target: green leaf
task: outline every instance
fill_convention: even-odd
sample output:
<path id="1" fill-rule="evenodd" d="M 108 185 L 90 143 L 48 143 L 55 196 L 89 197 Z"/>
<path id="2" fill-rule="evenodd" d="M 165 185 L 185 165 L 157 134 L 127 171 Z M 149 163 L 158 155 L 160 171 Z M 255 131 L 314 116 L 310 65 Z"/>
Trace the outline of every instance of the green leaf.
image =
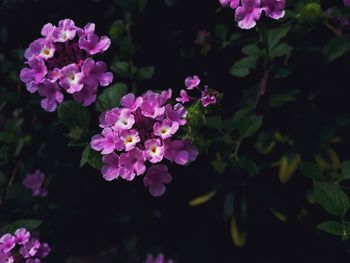
<path id="1" fill-rule="evenodd" d="M 224 125 L 222 117 L 218 116 L 214 116 L 210 117 L 207 117 L 206 120 L 207 121 L 206 123 L 207 127 L 212 129 L 221 130 L 224 128 Z"/>
<path id="2" fill-rule="evenodd" d="M 153 66 L 147 66 L 149 67 L 145 67 L 139 68 L 136 74 L 136 78 L 138 81 L 142 81 L 150 79 L 153 77 L 155 69 Z"/>
<path id="3" fill-rule="evenodd" d="M 96 110 L 100 111 L 101 112 L 109 110 L 115 107 L 121 106 L 120 105 L 120 99 L 125 95 L 127 91 L 127 87 L 125 84 L 121 83 L 117 83 L 107 88 L 98 96 L 96 104 Z"/>
<path id="4" fill-rule="evenodd" d="M 86 129 L 89 127 L 90 121 L 90 116 L 88 111 L 86 107 L 82 106 L 82 105 L 72 101 L 65 101 L 58 106 L 57 115 L 58 113 L 58 119 L 66 126 L 71 129 L 74 128 L 79 128 Z"/>
<path id="5" fill-rule="evenodd" d="M 227 166 L 227 163 L 223 161 L 221 156 L 220 153 L 216 153 L 216 159 L 211 162 L 211 164 L 213 167 L 214 171 L 220 174 L 223 174 Z"/>
<path id="6" fill-rule="evenodd" d="M 330 183 L 324 182 L 316 182 L 315 180 L 314 185 L 314 193 L 315 197 L 318 202 L 325 210 L 331 214 L 336 215 L 344 215 L 347 211 L 349 209 L 350 203 L 348 196 L 341 190 L 336 186 Z"/>
<path id="7" fill-rule="evenodd" d="M 348 161 L 343 162 L 341 166 L 342 176 L 343 179 L 350 179 L 350 160 L 346 160 Z"/>
<path id="8" fill-rule="evenodd" d="M 0 235 L 7 233 L 13 233 L 16 229 L 21 228 L 25 228 L 30 231 L 32 231 L 38 228 L 42 223 L 42 221 L 41 220 L 31 219 L 24 219 L 22 220 L 17 220 L 11 223 L 0 229 Z"/>
<path id="9" fill-rule="evenodd" d="M 88 161 L 90 153 L 90 145 L 87 145 L 84 149 L 82 153 L 81 159 L 80 162 L 80 167 L 83 167 L 87 162 L 88 164 Z"/>
<path id="10" fill-rule="evenodd" d="M 256 165 L 253 161 L 246 157 L 241 157 L 237 162 L 239 167 L 245 171 L 250 175 L 256 175 L 258 173 L 258 169 Z"/>
<path id="11" fill-rule="evenodd" d="M 292 102 L 297 101 L 297 96 L 300 92 L 301 91 L 294 89 L 292 89 L 288 91 L 283 93 L 272 94 L 269 98 L 269 102 L 268 100 L 269 105 L 271 108 L 275 108 L 280 107 L 289 102 Z"/>
<path id="12" fill-rule="evenodd" d="M 291 25 L 283 25 L 285 26 L 280 26 L 274 29 L 268 30 L 267 33 L 267 38 L 268 46 L 270 51 L 285 37 L 286 37 L 291 28 Z"/>
<path id="13" fill-rule="evenodd" d="M 89 155 L 88 159 L 88 163 L 94 168 L 100 170 L 102 167 L 102 157 L 101 153 L 93 150 L 91 152 L 91 149 Z"/>
<path id="14" fill-rule="evenodd" d="M 230 73 L 231 74 L 238 77 L 243 77 L 248 76 L 251 70 L 256 68 L 258 59 L 260 57 L 252 56 L 247 56 L 249 57 L 245 57 L 240 60 L 236 61 L 231 68 Z"/>
<path id="15" fill-rule="evenodd" d="M 223 214 L 224 221 L 225 220 L 227 220 L 233 216 L 234 210 L 234 192 L 228 192 L 226 195 L 224 203 Z"/>
<path id="16" fill-rule="evenodd" d="M 111 69 L 112 71 L 118 74 L 118 76 L 125 78 L 130 78 L 131 76 L 131 74 L 129 68 L 129 63 L 124 61 L 117 61 L 112 64 Z"/>
<path id="17" fill-rule="evenodd" d="M 116 40 L 120 39 L 123 34 L 125 29 L 124 28 L 124 24 L 123 20 L 118 20 L 114 22 L 113 23 L 109 29 L 109 36 L 111 37 L 112 41 L 118 41 Z"/>
<path id="18" fill-rule="evenodd" d="M 293 49 L 294 48 L 286 43 L 281 43 L 276 46 L 272 48 L 271 48 L 270 52 L 270 56 L 271 58 L 280 57 L 284 56 L 291 52 Z"/>
<path id="19" fill-rule="evenodd" d="M 333 61 L 336 59 L 342 56 L 347 52 L 350 50 L 350 40 L 348 36 L 340 36 L 332 39 L 328 41 L 325 45 L 323 49 L 323 53 L 328 63 L 329 62 Z"/>
<path id="20" fill-rule="evenodd" d="M 262 124 L 262 117 L 254 115 L 250 115 L 252 116 L 248 116 L 241 120 L 238 126 L 238 128 L 240 135 L 241 138 L 247 138 L 251 136 L 258 131 Z"/>
<path id="21" fill-rule="evenodd" d="M 323 171 L 316 163 L 308 162 L 301 162 L 299 166 L 299 168 L 304 176 L 305 176 L 313 180 L 322 181 L 325 179 L 322 176 Z"/>
<path id="22" fill-rule="evenodd" d="M 214 29 L 214 37 L 218 38 L 219 39 L 223 42 L 225 42 L 226 41 L 229 29 L 226 25 L 222 24 L 218 24 Z"/>
<path id="23" fill-rule="evenodd" d="M 342 236 L 345 234 L 344 231 L 345 229 L 343 225 L 338 222 L 334 221 L 326 221 L 328 222 L 324 222 L 317 225 L 317 228 L 330 234 L 332 234 L 338 236 Z"/>
<path id="24" fill-rule="evenodd" d="M 243 54 L 247 55 L 248 56 L 257 56 L 257 57 L 261 56 L 265 54 L 263 50 L 262 50 L 255 44 L 251 44 L 244 46 L 242 49 Z"/>

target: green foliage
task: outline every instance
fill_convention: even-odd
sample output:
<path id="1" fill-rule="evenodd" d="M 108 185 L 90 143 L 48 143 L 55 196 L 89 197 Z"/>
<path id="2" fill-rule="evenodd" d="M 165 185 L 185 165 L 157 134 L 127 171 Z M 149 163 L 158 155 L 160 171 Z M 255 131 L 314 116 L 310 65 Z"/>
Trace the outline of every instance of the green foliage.
<path id="1" fill-rule="evenodd" d="M 322 176 L 323 171 L 316 163 L 308 162 L 301 162 L 299 166 L 299 168 L 303 174 L 305 176 L 313 180 L 321 181 L 325 179 Z"/>
<path id="2" fill-rule="evenodd" d="M 341 57 L 350 50 L 350 40 L 348 36 L 339 36 L 329 40 L 325 45 L 323 49 L 323 53 L 325 57 L 327 62 L 331 62 Z"/>
<path id="3" fill-rule="evenodd" d="M 249 57 L 245 57 L 235 62 L 231 68 L 230 73 L 235 76 L 240 77 L 245 77 L 249 75 L 251 71 L 257 67 L 258 57 L 256 56 L 247 56 Z"/>
<path id="4" fill-rule="evenodd" d="M 238 166 L 245 171 L 250 175 L 256 175 L 258 172 L 258 168 L 254 162 L 247 157 L 243 156 L 245 157 L 240 157 L 237 163 L 238 163 Z"/>
<path id="5" fill-rule="evenodd" d="M 329 213 L 334 215 L 343 216 L 347 211 L 349 209 L 350 203 L 348 196 L 341 190 L 335 185 L 327 182 L 314 182 L 314 194 L 317 201 L 322 207 L 324 209 Z"/>
<path id="6" fill-rule="evenodd" d="M 330 234 L 339 236 L 343 236 L 347 235 L 348 231 L 345 227 L 345 226 L 335 221 L 326 221 L 328 222 L 324 222 L 317 225 L 317 228 Z"/>
<path id="7" fill-rule="evenodd" d="M 263 118 L 261 116 L 251 115 L 241 120 L 238 126 L 239 133 L 241 138 L 247 138 L 255 134 L 260 128 L 261 127 Z"/>
<path id="8" fill-rule="evenodd" d="M 96 110 L 100 112 L 106 111 L 112 109 L 112 108 L 120 106 L 120 99 L 125 95 L 127 91 L 127 87 L 125 84 L 121 83 L 117 83 L 107 88 L 98 96 L 96 104 Z"/>

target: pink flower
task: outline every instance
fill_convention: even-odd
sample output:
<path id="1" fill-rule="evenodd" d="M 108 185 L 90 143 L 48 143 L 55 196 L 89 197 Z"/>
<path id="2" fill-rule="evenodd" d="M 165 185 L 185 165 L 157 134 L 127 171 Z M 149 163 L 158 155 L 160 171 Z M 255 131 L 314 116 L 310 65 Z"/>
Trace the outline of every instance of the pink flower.
<path id="1" fill-rule="evenodd" d="M 156 257 L 151 256 L 153 255 L 148 255 L 146 261 L 143 263 L 173 263 L 173 260 L 167 259 L 169 260 L 165 260 L 165 258 L 163 254 L 160 254 Z"/>
<path id="2" fill-rule="evenodd" d="M 30 233 L 27 229 L 23 228 L 20 228 L 15 231 L 15 240 L 17 244 L 22 245 L 28 242 L 30 237 Z"/>
<path id="3" fill-rule="evenodd" d="M 261 13 L 263 9 L 261 7 L 261 0 L 241 0 L 243 6 L 239 6 L 236 10 L 235 14 L 235 18 L 238 23 L 238 26 L 243 29 L 249 29 L 253 28 L 256 24 L 256 22 L 260 19 Z"/>
<path id="4" fill-rule="evenodd" d="M 201 92 L 201 102 L 204 107 L 206 107 L 211 104 L 216 104 L 216 102 L 217 92 L 210 92 L 208 91 L 208 87 L 205 87 L 204 91 Z"/>
<path id="5" fill-rule="evenodd" d="M 185 85 L 188 90 L 191 90 L 198 86 L 200 84 L 200 80 L 198 76 L 194 75 L 193 77 L 190 76 L 185 79 Z"/>
<path id="6" fill-rule="evenodd" d="M 65 42 L 69 40 L 71 40 L 75 37 L 77 28 L 72 20 L 68 19 L 64 19 L 64 20 L 59 21 L 59 26 L 55 28 L 52 32 L 52 36 L 54 41 L 57 42 Z"/>
<path id="7" fill-rule="evenodd" d="M 165 165 L 154 165 L 148 169 L 147 173 L 143 180 L 144 182 L 145 187 L 148 187 L 150 192 L 152 196 L 158 197 L 164 194 L 166 190 L 166 188 L 164 184 L 167 184 L 171 182 L 172 178 L 170 174 L 168 172 L 168 167 Z"/>
<path id="8" fill-rule="evenodd" d="M 100 135 L 96 135 L 92 137 L 90 145 L 91 145 L 91 148 L 97 151 L 103 151 L 100 153 L 104 154 L 108 154 L 112 153 L 115 149 L 122 149 L 123 145 L 119 138 L 117 133 L 113 130 L 112 129 L 107 127 L 102 132 L 102 136 Z"/>
<path id="9" fill-rule="evenodd" d="M 285 13 L 284 8 L 285 10 L 285 0 L 262 0 L 262 7 L 266 14 L 268 16 L 274 19 L 279 19 L 283 17 L 284 17 Z"/>
<path id="10" fill-rule="evenodd" d="M 142 112 L 142 113 L 145 117 L 154 118 L 158 117 L 164 114 L 165 108 L 163 105 L 164 99 L 162 96 L 156 93 L 151 92 L 147 92 L 143 97 L 143 103 L 142 103 L 140 108 Z"/>
<path id="11" fill-rule="evenodd" d="M 56 110 L 58 104 L 62 102 L 64 98 L 63 94 L 57 83 L 53 83 L 47 80 L 44 81 L 44 82 L 39 85 L 38 93 L 45 98 L 41 100 L 41 104 L 42 108 L 49 112 L 52 112 Z"/>
<path id="12" fill-rule="evenodd" d="M 39 170 L 37 170 L 32 174 L 27 174 L 23 181 L 23 183 L 24 187 L 32 191 L 33 196 L 45 196 L 48 194 L 47 190 L 43 188 L 43 184 L 45 179 L 45 174 Z"/>
<path id="13" fill-rule="evenodd" d="M 0 237 L 0 252 L 4 253 L 5 254 L 9 253 L 15 246 L 16 245 L 15 238 L 13 235 L 9 234 L 4 234 L 4 235 Z"/>
<path id="14" fill-rule="evenodd" d="M 43 82 L 44 78 L 47 73 L 47 69 L 44 62 L 42 60 L 34 58 L 28 62 L 28 64 L 30 68 L 25 68 L 21 70 L 20 75 L 20 79 L 24 82 L 26 83 L 27 89 L 29 92 L 34 93 L 38 88 L 39 84 Z"/>
<path id="15" fill-rule="evenodd" d="M 219 0 L 221 5 L 225 7 L 229 6 L 233 9 L 237 8 L 240 2 L 240 0 Z"/>
<path id="16" fill-rule="evenodd" d="M 8 253 L 4 254 L 0 252 L 0 263 L 14 263 L 14 258 L 10 255 L 12 254 Z"/>
<path id="17" fill-rule="evenodd" d="M 159 139 L 150 139 L 145 142 L 145 151 L 144 149 L 145 158 L 151 162 L 152 163 L 156 163 L 160 162 L 163 158 L 164 154 L 164 147 Z"/>
<path id="18" fill-rule="evenodd" d="M 140 142 L 140 138 L 137 131 L 133 129 L 129 130 L 122 130 L 119 134 L 121 141 L 124 143 L 125 151 L 128 151 L 134 148 L 135 148 L 136 144 Z"/>
<path id="19" fill-rule="evenodd" d="M 169 160 L 169 161 L 174 162 L 180 165 L 185 165 L 190 162 L 195 160 L 196 159 L 198 155 L 198 151 L 196 147 L 192 144 L 190 140 L 177 140 L 173 141 L 167 140 L 164 145 L 165 147 L 165 152 L 164 157 Z"/>
<path id="20" fill-rule="evenodd" d="M 175 99 L 177 100 L 176 101 L 183 103 L 189 102 L 191 99 L 188 95 L 186 90 L 181 90 L 180 93 L 180 97 Z"/>
<path id="21" fill-rule="evenodd" d="M 120 166 L 120 176 L 124 179 L 130 181 L 134 179 L 135 175 L 139 175 L 144 174 L 146 170 L 145 161 L 142 151 L 137 148 L 135 148 L 125 153 L 121 154 L 119 162 Z"/>
<path id="22" fill-rule="evenodd" d="M 89 53 L 87 54 L 93 55 L 98 53 L 102 53 L 108 49 L 111 43 L 110 39 L 106 36 L 102 36 L 100 39 L 95 33 L 94 35 L 95 28 L 95 24 L 91 23 L 88 23 L 84 28 L 84 30 L 79 30 L 78 33 L 80 37 L 79 42 L 79 47 L 85 50 Z"/>
<path id="23" fill-rule="evenodd" d="M 165 111 L 167 119 L 173 122 L 176 122 L 180 124 L 178 125 L 184 125 L 187 123 L 186 119 L 187 115 L 187 111 L 182 104 L 179 103 L 175 104 L 174 109 L 170 104 L 166 105 L 166 109 Z"/>
<path id="24" fill-rule="evenodd" d="M 132 112 L 133 112 L 139 108 L 143 101 L 142 97 L 137 97 L 137 99 L 133 93 L 131 93 L 124 95 L 121 99 L 121 103 L 120 103 L 123 107 L 127 108 Z"/>
<path id="25" fill-rule="evenodd" d="M 113 126 L 113 129 L 118 130 L 126 130 L 131 129 L 135 122 L 135 118 L 134 116 L 129 109 L 123 109 L 119 111 L 119 114 L 115 123 Z"/>
<path id="26" fill-rule="evenodd" d="M 161 123 L 157 122 L 153 125 L 154 134 L 162 139 L 165 139 L 170 137 L 176 133 L 179 128 L 179 123 L 177 122 L 172 122 L 166 119 L 164 119 Z"/>
<path id="27" fill-rule="evenodd" d="M 30 258 L 36 256 L 37 253 L 41 245 L 38 239 L 34 238 L 30 240 L 21 247 L 20 250 L 21 255 L 25 258 Z"/>
<path id="28" fill-rule="evenodd" d="M 61 75 L 62 77 L 59 83 L 61 87 L 63 87 L 68 93 L 72 93 L 79 92 L 83 87 L 83 79 L 84 75 L 81 71 L 80 73 L 78 66 L 75 64 L 69 64 L 61 69 Z"/>
<path id="29" fill-rule="evenodd" d="M 20 78 L 26 85 L 28 91 L 33 93 L 39 90 L 39 95 L 46 97 L 41 102 L 41 106 L 47 111 L 55 111 L 58 104 L 63 101 L 63 96 L 62 89 L 73 96 L 74 100 L 86 106 L 92 104 L 96 99 L 97 93 L 100 86 L 104 87 L 110 85 L 113 80 L 113 76 L 111 72 L 107 72 L 107 67 L 105 63 L 101 61 L 95 62 L 91 56 L 106 51 L 110 44 L 110 40 L 105 36 L 99 38 L 94 34 L 95 24 L 87 24 L 83 29 L 76 26 L 72 20 L 68 19 L 60 20 L 57 27 L 49 23 L 44 26 L 41 31 L 43 37 L 33 41 L 25 51 L 24 55 L 27 61 L 28 67 L 21 69 Z M 50 85 L 47 84 L 49 82 L 53 83 Z"/>
<path id="30" fill-rule="evenodd" d="M 102 158 L 104 164 L 101 170 L 104 180 L 111 181 L 118 178 L 119 176 L 119 157 L 113 151 L 113 153 L 106 155 L 103 156 L 103 160 Z"/>

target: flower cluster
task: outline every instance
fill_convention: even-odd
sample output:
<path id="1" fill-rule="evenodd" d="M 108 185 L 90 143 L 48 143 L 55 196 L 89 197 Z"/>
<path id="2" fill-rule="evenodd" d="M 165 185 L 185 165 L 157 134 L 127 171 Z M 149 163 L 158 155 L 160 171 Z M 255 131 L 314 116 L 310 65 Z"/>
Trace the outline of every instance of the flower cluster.
<path id="1" fill-rule="evenodd" d="M 173 263 L 174 261 L 170 259 L 166 260 L 163 254 L 160 254 L 156 257 L 151 256 L 153 255 L 148 255 L 146 259 L 145 263 Z"/>
<path id="2" fill-rule="evenodd" d="M 183 103 L 189 102 L 197 99 L 193 97 L 190 97 L 187 90 L 193 90 L 195 89 L 199 91 L 200 93 L 200 100 L 203 106 L 206 107 L 210 105 L 211 104 L 215 104 L 218 93 L 217 91 L 212 91 L 207 88 L 209 87 L 205 85 L 203 89 L 199 87 L 199 85 L 201 81 L 198 76 L 197 77 L 196 75 L 192 77 L 190 76 L 185 79 L 185 83 L 186 89 L 182 89 L 180 92 L 180 97 L 176 98 L 176 101 Z"/>
<path id="3" fill-rule="evenodd" d="M 166 102 L 172 97 L 172 90 L 170 89 L 159 94 L 148 90 L 143 96 L 137 97 L 130 93 L 121 98 L 121 107 L 115 108 L 101 114 L 100 119 L 100 127 L 104 129 L 101 134 L 93 136 L 91 143 L 92 150 L 100 151 L 103 155 L 103 166 L 101 171 L 104 179 L 110 181 L 120 177 L 131 182 L 137 176 L 147 173 L 143 179 L 145 185 L 153 196 L 161 196 L 166 190 L 165 185 L 171 182 L 172 178 L 165 164 L 159 164 L 165 159 L 180 165 L 185 165 L 196 159 L 198 153 L 197 148 L 193 145 L 189 139 L 182 140 L 174 138 L 180 127 L 186 124 L 187 111 L 181 103 L 174 104 L 174 106 Z M 147 171 L 146 164 L 147 161 L 152 165 Z"/>
<path id="4" fill-rule="evenodd" d="M 111 42 L 109 38 L 105 36 L 99 37 L 95 34 L 95 24 L 89 23 L 83 28 L 77 27 L 72 20 L 66 19 L 59 21 L 58 27 L 49 23 L 44 26 L 41 31 L 42 37 L 33 41 L 25 51 L 24 55 L 26 59 L 26 63 L 28 67 L 22 69 L 20 73 L 20 79 L 26 84 L 27 90 L 31 93 L 38 91 L 39 95 L 44 97 L 41 101 L 42 108 L 50 112 L 55 111 L 58 104 L 64 100 L 63 90 L 72 95 L 74 100 L 87 106 L 95 101 L 97 92 L 99 86 L 107 86 L 113 81 L 113 76 L 111 72 L 106 72 L 107 68 L 106 64 L 102 61 L 95 62 L 92 58 L 93 55 L 106 51 L 109 47 Z"/>
<path id="5" fill-rule="evenodd" d="M 27 174 L 23 181 L 23 183 L 24 187 L 32 191 L 33 196 L 45 196 L 48 194 L 47 190 L 43 188 L 43 184 L 45 179 L 45 174 L 39 170 L 37 170 L 32 174 Z"/>
<path id="6" fill-rule="evenodd" d="M 344 5 L 349 6 L 350 6 L 350 0 L 343 0 Z"/>
<path id="7" fill-rule="evenodd" d="M 238 23 L 238 26 L 243 29 L 250 29 L 255 27 L 256 23 L 260 18 L 262 12 L 264 11 L 267 16 L 273 19 L 279 19 L 285 16 L 285 10 L 284 12 L 286 1 L 284 0 L 219 0 L 222 6 L 229 7 L 235 10 L 235 19 Z"/>
<path id="8" fill-rule="evenodd" d="M 27 229 L 23 228 L 19 228 L 13 234 L 7 233 L 0 237 L 0 263 L 24 262 L 27 263 L 41 263 L 41 258 L 45 258 L 50 252 L 50 248 L 48 244 L 44 242 L 40 242 L 38 238 L 32 235 Z"/>

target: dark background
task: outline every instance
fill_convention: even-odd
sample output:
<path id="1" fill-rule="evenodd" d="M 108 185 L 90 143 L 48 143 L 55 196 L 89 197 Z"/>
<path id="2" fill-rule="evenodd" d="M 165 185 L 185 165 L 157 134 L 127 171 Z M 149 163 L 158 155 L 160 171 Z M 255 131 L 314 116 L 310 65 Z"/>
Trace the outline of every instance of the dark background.
<path id="1" fill-rule="evenodd" d="M 168 257 L 180 262 L 345 262 L 350 258 L 339 240 L 316 230 L 315 225 L 330 218 L 319 207 L 306 204 L 306 190 L 311 188 L 311 182 L 299 174 L 289 185 L 281 185 L 273 174 L 274 170 L 259 175 L 253 179 L 248 188 L 248 241 L 244 248 L 234 247 L 229 232 L 229 223 L 222 219 L 223 196 L 219 195 L 205 205 L 197 207 L 188 207 L 188 201 L 205 192 L 213 182 L 225 182 L 232 174 L 216 175 L 210 165 L 213 154 L 201 155 L 197 161 L 187 167 L 170 167 L 174 179 L 163 198 L 153 198 L 143 186 L 141 177 L 130 183 L 121 181 L 111 182 L 104 181 L 97 170 L 88 167 L 78 168 L 81 149 L 66 147 L 68 141 L 63 135 L 67 131 L 56 122 L 56 114 L 42 113 L 43 127 L 34 133 L 34 145 L 47 140 L 45 151 L 49 156 L 34 147 L 26 149 L 25 156 L 39 156 L 30 166 L 39 167 L 51 176 L 48 198 L 40 203 L 45 209 L 29 212 L 45 220 L 43 234 L 53 248 L 52 253 L 45 262 L 67 262 L 67 256 L 73 262 L 140 262 L 150 253 L 162 252 Z M 215 12 L 219 5 L 216 0 L 179 0 L 169 7 L 162 0 L 151 0 L 144 14 L 135 17 L 132 29 L 133 39 L 141 48 L 136 54 L 135 60 L 138 65 L 154 65 L 156 69 L 154 78 L 144 84 L 143 90 L 172 88 L 176 90 L 183 88 L 183 79 L 188 75 L 197 73 L 211 87 L 224 93 L 224 112 L 238 109 L 243 90 L 257 82 L 260 76 L 242 80 L 229 76 L 228 71 L 234 60 L 241 58 L 240 45 L 213 51 L 206 56 L 201 56 L 198 49 L 193 48 L 196 31 L 204 29 L 212 31 L 215 24 L 222 22 L 233 27 L 233 13 L 227 10 L 219 15 Z M 300 145 L 318 144 L 314 134 L 322 126 L 332 122 L 335 117 L 349 114 L 349 56 L 344 56 L 335 63 L 325 65 L 317 55 L 300 52 L 292 58 L 295 66 L 293 76 L 282 81 L 271 81 L 267 95 L 275 89 L 295 87 L 301 90 L 301 100 L 278 111 L 269 111 L 265 106 L 265 97 L 258 110 L 265 115 L 264 126 L 268 129 L 277 128 L 287 131 L 292 129 Z M 56 23 L 62 18 L 72 18 L 79 27 L 88 22 L 95 22 L 98 35 L 108 34 L 108 29 L 112 22 L 123 17 L 123 11 L 112 1 L 63 1 L 1 1 L 0 21 L 7 29 L 8 37 L 6 45 L 1 45 L 1 52 L 8 56 L 13 50 L 26 48 L 31 41 L 39 37 L 41 26 L 48 22 Z M 266 199 L 271 199 L 282 207 L 288 218 L 285 223 L 275 218 L 265 204 Z M 321 47 L 328 36 L 323 29 L 316 29 L 302 40 Z M 297 213 L 300 206 L 306 206 L 311 213 L 306 219 L 298 220 Z M 349 148 L 345 145 L 338 148 L 338 153 L 345 159 L 349 158 Z M 104 56 L 105 60 L 110 63 L 115 53 L 112 46 Z M 24 91 L 21 97 L 22 103 L 26 103 L 32 95 Z M 310 101 L 309 96 L 312 91 L 317 99 Z M 254 34 L 254 32 L 242 32 L 247 37 Z M 29 201 L 24 209 L 31 210 Z M 180 49 L 185 51 L 185 57 L 181 56 Z M 97 127 L 97 118 L 91 122 Z M 31 111 L 25 114 L 31 119 Z"/>

